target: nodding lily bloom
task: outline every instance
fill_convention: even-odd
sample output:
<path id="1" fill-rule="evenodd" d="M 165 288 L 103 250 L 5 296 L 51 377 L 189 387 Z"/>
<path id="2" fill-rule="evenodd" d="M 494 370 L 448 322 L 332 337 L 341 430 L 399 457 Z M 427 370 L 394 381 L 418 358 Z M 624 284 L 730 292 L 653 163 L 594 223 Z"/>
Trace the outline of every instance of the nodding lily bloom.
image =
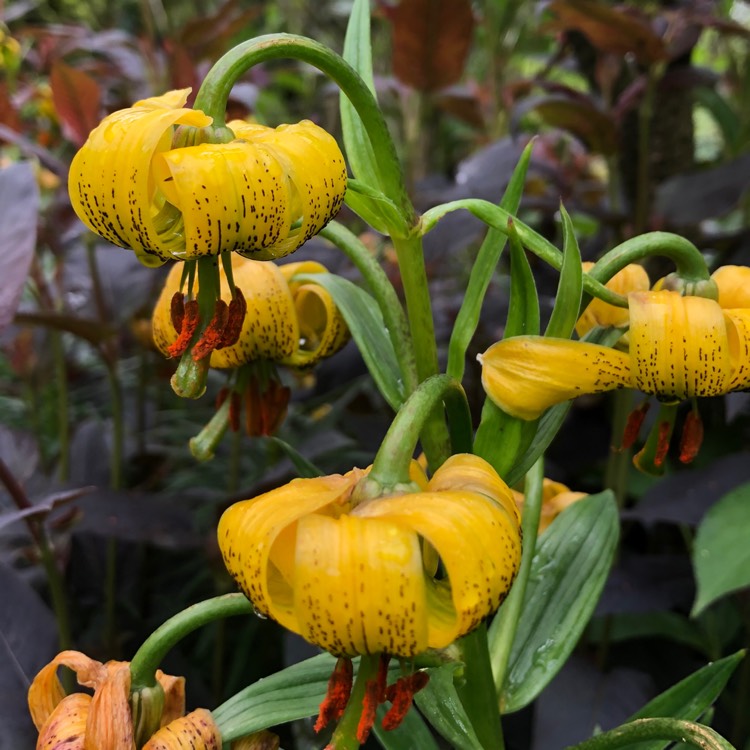
<path id="1" fill-rule="evenodd" d="M 587 496 L 587 493 L 572 491 L 565 485 L 545 477 L 543 481 L 542 496 L 542 505 L 538 529 L 538 534 L 542 534 L 562 511 L 579 500 Z M 513 490 L 514 499 L 519 510 L 523 515 L 525 497 L 523 493 Z"/>
<path id="2" fill-rule="evenodd" d="M 316 645 L 340 657 L 380 653 L 409 659 L 431 647 L 442 648 L 473 629 L 501 604 L 515 576 L 521 557 L 520 519 L 511 491 L 488 463 L 477 456 L 462 454 L 451 457 L 428 482 L 415 461 L 411 470 L 422 491 L 363 500 L 357 498 L 357 485 L 369 470 L 355 469 L 345 475 L 294 480 L 285 486 L 229 507 L 219 522 L 218 537 L 226 567 L 257 610 Z"/>
<path id="3" fill-rule="evenodd" d="M 232 337 L 233 341 L 223 343 L 209 351 L 211 368 L 235 368 L 252 361 L 265 360 L 296 367 L 307 367 L 335 353 L 347 342 L 349 331 L 329 293 L 313 284 L 290 284 L 288 280 L 301 264 L 280 268 L 271 262 L 251 260 L 232 256 L 233 279 L 247 308 L 240 330 Z M 179 356 L 190 341 L 188 313 L 197 307 L 196 300 L 185 302 L 179 290 L 183 266 L 176 264 L 170 271 L 155 308 L 152 319 L 154 341 L 158 349 L 167 356 Z M 305 263 L 302 269 L 306 273 L 321 273 L 327 270 L 319 263 Z M 222 268 L 220 272 L 222 297 L 230 300 L 231 294 Z M 199 284 L 196 277 L 193 293 L 197 293 Z M 228 314 L 231 319 L 233 302 L 229 304 Z"/>
<path id="4" fill-rule="evenodd" d="M 36 750 L 136 750 L 136 733 L 129 703 L 130 681 L 130 663 L 113 661 L 103 664 L 75 651 L 64 651 L 38 673 L 29 689 L 28 702 L 32 718 L 39 732 Z M 184 678 L 168 676 L 158 671 L 156 677 L 164 692 L 164 706 L 161 718 L 161 727 L 143 744 L 143 750 L 177 750 L 188 747 L 198 750 L 219 750 L 222 746 L 222 738 L 209 710 L 199 709 L 185 715 L 185 697 Z M 75 671 L 80 685 L 93 689 L 93 697 L 86 692 L 66 695 L 57 676 L 57 670 L 62 664 Z"/>
<path id="5" fill-rule="evenodd" d="M 579 318 L 575 327 L 577 334 L 581 337 L 596 326 L 607 327 L 626 327 L 629 323 L 629 314 L 628 309 L 615 306 L 596 298 L 589 304 Z M 637 291 L 648 291 L 650 285 L 648 276 L 644 268 L 637 264 L 629 264 L 615 275 L 607 282 L 606 287 L 616 293 L 624 295 Z M 590 262 L 583 262 L 583 269 L 585 273 L 595 265 Z"/>
<path id="6" fill-rule="evenodd" d="M 69 175 L 69 193 L 74 210 L 90 229 L 116 245 L 132 249 L 145 265 L 157 266 L 170 259 L 189 260 L 233 250 L 257 259 L 279 258 L 295 250 L 334 217 L 341 205 L 346 187 L 345 161 L 333 137 L 308 120 L 274 129 L 233 121 L 236 139 L 228 143 L 204 143 L 189 147 L 173 143 L 177 126 L 208 127 L 213 120 L 199 110 L 185 108 L 189 88 L 136 102 L 132 107 L 112 113 L 102 121 L 73 159 Z"/>
<path id="7" fill-rule="evenodd" d="M 750 387 L 750 309 L 723 309 L 715 300 L 699 297 L 684 297 L 673 291 L 632 292 L 629 296 L 630 340 L 628 353 L 591 343 L 533 336 L 518 336 L 498 342 L 481 355 L 483 385 L 489 397 L 505 412 L 522 419 L 535 419 L 550 406 L 581 395 L 628 387 L 656 396 L 663 402 L 676 402 L 687 398 L 720 395 Z"/>

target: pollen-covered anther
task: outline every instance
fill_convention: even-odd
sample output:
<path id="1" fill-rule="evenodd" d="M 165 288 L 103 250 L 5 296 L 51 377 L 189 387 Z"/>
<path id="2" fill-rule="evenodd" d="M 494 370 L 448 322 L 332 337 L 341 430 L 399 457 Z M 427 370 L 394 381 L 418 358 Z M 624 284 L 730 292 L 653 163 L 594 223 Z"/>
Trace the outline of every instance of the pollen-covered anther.
<path id="1" fill-rule="evenodd" d="M 418 671 L 406 677 L 399 678 L 395 683 L 386 689 L 386 699 L 392 704 L 384 716 L 382 722 L 383 730 L 393 730 L 399 726 L 411 707 L 414 695 L 426 686 L 429 681 L 429 675 L 422 671 Z"/>
<path id="2" fill-rule="evenodd" d="M 210 355 L 221 343 L 228 317 L 228 308 L 227 303 L 222 300 L 217 300 L 215 306 L 213 316 L 203 333 L 192 349 L 192 356 L 194 361 L 199 361 Z"/>
<path id="3" fill-rule="evenodd" d="M 621 446 L 620 450 L 627 450 L 635 443 L 650 406 L 650 404 L 647 400 L 631 412 L 628 416 L 626 424 L 623 433 Z"/>
<path id="4" fill-rule="evenodd" d="M 171 321 L 178 335 L 181 333 L 185 314 L 185 306 L 184 295 L 178 290 L 172 297 L 170 305 L 170 311 Z"/>
<path id="5" fill-rule="evenodd" d="M 200 320 L 199 306 L 197 300 L 192 300 L 185 302 L 183 300 L 183 314 L 180 326 L 179 334 L 177 340 L 167 348 L 168 357 L 179 357 L 186 351 L 195 332 L 199 324 Z"/>
<path id="6" fill-rule="evenodd" d="M 656 449 L 653 462 L 656 467 L 662 466 L 666 458 L 669 448 L 673 428 L 673 424 L 667 420 L 658 424 L 658 432 Z"/>
<path id="7" fill-rule="evenodd" d="M 365 743 L 375 721 L 377 708 L 386 698 L 386 687 L 389 656 L 381 654 L 376 677 L 366 682 L 362 705 L 362 710 L 356 733 L 356 737 L 361 744 Z"/>
<path id="8" fill-rule="evenodd" d="M 703 440 L 704 432 L 703 424 L 699 413 L 694 409 L 689 412 L 685 420 L 681 436 L 679 449 L 680 449 L 679 459 L 681 463 L 686 464 L 691 463 L 697 455 L 701 446 Z"/>
<path id="9" fill-rule="evenodd" d="M 328 683 L 326 695 L 319 708 L 319 714 L 314 727 L 315 732 L 320 732 L 329 722 L 340 719 L 343 714 L 351 692 L 353 679 L 353 668 L 351 659 L 341 656 L 337 661 Z"/>
<path id="10" fill-rule="evenodd" d="M 235 288 L 235 292 L 229 304 L 226 323 L 223 331 L 220 344 L 215 348 L 220 349 L 225 347 L 234 346 L 239 340 L 247 311 L 247 304 L 243 294 L 239 288 Z"/>

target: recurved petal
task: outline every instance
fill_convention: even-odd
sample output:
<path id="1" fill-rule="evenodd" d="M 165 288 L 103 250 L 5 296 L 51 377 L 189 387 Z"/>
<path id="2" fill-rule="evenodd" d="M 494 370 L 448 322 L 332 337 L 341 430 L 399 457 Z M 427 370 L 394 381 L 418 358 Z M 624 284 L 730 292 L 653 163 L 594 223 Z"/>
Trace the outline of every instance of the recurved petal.
<path id="1" fill-rule="evenodd" d="M 249 260 L 233 255 L 232 262 L 235 284 L 243 293 L 248 307 L 239 339 L 236 344 L 211 352 L 210 366 L 217 368 L 228 368 L 237 367 L 247 362 L 262 359 L 280 361 L 290 356 L 298 348 L 299 331 L 292 294 L 282 274 L 273 263 Z M 172 322 L 170 309 L 173 295 L 178 290 L 183 268 L 180 264 L 176 264 L 171 270 L 156 304 L 152 318 L 154 344 L 167 357 L 169 346 L 177 340 L 177 333 Z M 230 300 L 229 286 L 221 270 L 221 295 L 224 300 Z M 194 292 L 200 287 L 196 277 Z"/>
<path id="2" fill-rule="evenodd" d="M 309 641 L 337 655 L 349 655 L 384 652 L 403 657 L 410 657 L 424 650 L 428 645 L 425 613 L 426 595 L 419 540 L 413 530 L 388 520 L 345 515 L 336 519 L 320 515 L 309 515 L 300 520 L 297 533 L 294 602 L 300 634 Z"/>
<path id="3" fill-rule="evenodd" d="M 677 400 L 695 396 L 713 396 L 728 392 L 731 370 L 729 347 L 723 311 L 715 301 L 699 297 L 684 297 L 673 291 L 635 292 L 629 296 L 630 315 L 630 355 L 635 387 L 646 393 Z"/>
<path id="4" fill-rule="evenodd" d="M 162 711 L 161 726 L 164 726 L 175 719 L 184 715 L 185 711 L 185 678 L 181 676 L 174 676 L 163 673 L 162 670 L 157 670 L 156 677 L 164 692 L 164 706 Z"/>
<path id="5" fill-rule="evenodd" d="M 282 125 L 274 129 L 267 129 L 238 121 L 231 121 L 228 125 L 236 134 L 238 138 L 245 138 L 265 149 L 282 167 L 291 180 L 293 188 L 291 203 L 293 210 L 291 218 L 293 226 L 287 237 L 281 239 L 261 253 L 251 256 L 258 259 L 273 259 L 282 257 L 294 251 L 323 228 L 338 211 L 343 203 L 347 180 L 345 161 L 336 141 L 330 134 L 310 121 L 305 120 L 295 124 Z"/>
<path id="6" fill-rule="evenodd" d="M 369 518 L 383 518 L 412 529 L 436 550 L 448 576 L 441 579 L 426 576 L 428 612 L 428 647 L 443 648 L 471 630 L 485 617 L 496 610 L 506 595 L 516 574 L 521 556 L 521 536 L 519 524 L 501 507 L 484 496 L 464 491 L 441 491 L 385 498 L 364 506 L 361 513 Z"/>
<path id="7" fill-rule="evenodd" d="M 35 750 L 84 750 L 85 729 L 92 697 L 83 693 L 75 693 L 66 697 L 59 703 L 39 729 L 39 734 Z"/>
<path id="8" fill-rule="evenodd" d="M 290 225 L 290 184 L 279 162 L 253 143 L 239 140 L 224 144 L 207 144 L 171 150 L 157 155 L 154 161 L 154 172 L 158 186 L 169 202 L 181 211 L 185 234 L 184 249 L 174 254 L 181 259 L 191 259 L 206 255 L 215 255 L 224 251 L 235 251 L 263 260 L 262 250 L 273 245 L 288 234 Z"/>
<path id="9" fill-rule="evenodd" d="M 750 388 L 750 309 L 733 309 L 725 312 L 731 367 L 731 378 L 728 384 L 728 391 L 741 390 Z"/>
<path id="10" fill-rule="evenodd" d="M 729 309 L 750 308 L 750 267 L 730 265 L 720 267 L 712 274 L 712 278 L 716 283 L 719 290 L 719 303 L 722 308 Z"/>
<path id="11" fill-rule="evenodd" d="M 260 612 L 273 618 L 295 633 L 301 631 L 294 611 L 292 593 L 294 582 L 295 556 L 298 520 L 310 513 L 324 513 L 335 516 L 344 511 L 352 490 L 362 473 L 352 473 L 346 476 L 337 475 L 310 479 L 297 479 L 282 487 L 254 498 L 234 504 L 224 512 L 219 522 L 218 539 L 226 567 L 245 594 Z"/>
<path id="12" fill-rule="evenodd" d="M 490 347 L 479 359 L 482 365 L 482 381 L 485 391 L 495 404 L 512 416 L 528 420 L 537 419 L 548 407 L 585 394 L 603 392 L 631 385 L 630 361 L 627 355 L 613 349 L 589 343 L 535 336 L 519 336 L 503 340 Z"/>
<path id="13" fill-rule="evenodd" d="M 96 686 L 88 715 L 84 746 L 85 750 L 135 750 L 133 723 L 129 703 L 129 696 L 131 676 L 129 663 L 112 661 L 104 665 L 107 671 L 107 677 Z"/>
<path id="14" fill-rule="evenodd" d="M 142 750 L 220 750 L 222 746 L 222 738 L 218 728 L 210 712 L 205 709 L 198 709 L 185 716 L 177 719 L 158 730 L 144 746 Z"/>
<path id="15" fill-rule="evenodd" d="M 63 665 L 70 668 L 77 674 L 79 684 L 96 688 L 106 680 L 107 672 L 106 666 L 78 651 L 67 650 L 60 653 L 36 675 L 28 691 L 28 703 L 32 719 L 37 729 L 40 729 L 59 703 L 64 699 L 65 693 L 57 675 L 58 668 Z"/>
<path id="16" fill-rule="evenodd" d="M 183 108 L 189 89 L 142 101 L 130 108 L 118 111 L 106 117 L 92 133 L 73 159 L 69 174 L 69 191 L 72 205 L 78 216 L 90 229 L 117 245 L 132 249 L 145 265 L 160 265 L 180 248 L 183 241 L 177 215 L 161 216 L 159 221 L 155 217 L 161 208 L 169 212 L 162 196 L 157 194 L 151 167 L 154 154 L 171 149 L 172 127 L 179 124 L 200 127 L 209 126 L 211 119 L 200 111 Z"/>
<path id="17" fill-rule="evenodd" d="M 586 308 L 576 323 L 576 331 L 580 337 L 596 326 L 609 327 L 620 327 L 628 325 L 629 319 L 629 313 L 628 308 L 620 308 L 595 298 Z M 625 295 L 635 291 L 648 291 L 650 283 L 648 276 L 644 268 L 637 264 L 629 264 L 609 280 L 606 284 L 607 288 L 621 295 Z M 583 265 L 584 271 L 588 271 L 594 264 L 586 261 Z"/>
<path id="18" fill-rule="evenodd" d="M 295 308 L 300 334 L 299 345 L 292 355 L 283 360 L 283 363 L 294 367 L 311 367 L 321 359 L 332 356 L 344 346 L 349 338 L 349 330 L 330 293 L 322 287 L 312 284 L 305 284 L 297 287 L 293 293 Z"/>
<path id="19" fill-rule="evenodd" d="M 472 454 L 454 454 L 445 461 L 429 482 L 427 489 L 432 492 L 437 492 L 449 490 L 462 491 L 467 491 L 480 494 L 499 504 L 519 524 L 520 518 L 513 494 L 508 486 L 489 463 L 480 457 Z"/>

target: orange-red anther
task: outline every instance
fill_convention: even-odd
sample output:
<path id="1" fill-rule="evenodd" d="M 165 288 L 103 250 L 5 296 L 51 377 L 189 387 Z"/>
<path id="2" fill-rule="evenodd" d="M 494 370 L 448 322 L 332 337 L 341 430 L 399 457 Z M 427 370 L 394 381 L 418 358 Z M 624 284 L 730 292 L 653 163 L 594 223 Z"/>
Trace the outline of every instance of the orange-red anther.
<path id="1" fill-rule="evenodd" d="M 351 660 L 341 656 L 337 661 L 328 683 L 326 695 L 319 708 L 319 714 L 314 727 L 315 732 L 320 732 L 331 720 L 337 720 L 342 716 L 350 695 L 353 681 L 353 668 Z"/>
<path id="2" fill-rule="evenodd" d="M 382 722 L 383 729 L 390 730 L 397 728 L 403 720 L 411 707 L 414 695 L 427 685 L 430 676 L 425 672 L 419 671 L 407 677 L 400 678 L 392 685 L 387 688 L 386 697 L 392 704 L 384 716 Z"/>
<path id="3" fill-rule="evenodd" d="M 180 356 L 186 351 L 197 328 L 200 320 L 199 306 L 197 300 L 191 300 L 184 303 L 184 313 L 178 337 L 176 341 L 168 347 L 168 353 L 169 357 L 176 357 Z"/>
<path id="4" fill-rule="evenodd" d="M 247 310 L 247 303 L 240 289 L 235 287 L 235 293 L 228 307 L 228 313 L 220 344 L 216 348 L 218 349 L 235 345 L 239 340 Z"/>
<path id="5" fill-rule="evenodd" d="M 660 423 L 658 427 L 658 432 L 657 443 L 653 462 L 656 467 L 659 467 L 663 464 L 668 452 L 673 426 L 671 422 L 666 421 Z"/>
<path id="6" fill-rule="evenodd" d="M 387 671 L 390 657 L 381 653 L 376 678 L 367 681 L 362 704 L 362 711 L 355 736 L 361 744 L 365 743 L 375 721 L 377 708 L 386 698 Z"/>
<path id="7" fill-rule="evenodd" d="M 192 356 L 194 361 L 198 361 L 210 355 L 218 346 L 221 342 L 228 316 L 228 305 L 222 300 L 217 300 L 215 307 L 213 316 L 203 333 L 192 349 Z"/>
<path id="8" fill-rule="evenodd" d="M 629 414 L 623 434 L 622 441 L 621 450 L 627 450 L 635 443 L 647 413 L 651 405 L 647 400 Z"/>
<path id="9" fill-rule="evenodd" d="M 181 334 L 185 312 L 185 307 L 184 296 L 181 291 L 176 291 L 171 300 L 170 307 L 171 322 L 179 336 L 180 332 Z"/>
<path id="10" fill-rule="evenodd" d="M 703 424 L 699 414 L 696 410 L 691 410 L 686 417 L 681 435 L 679 460 L 684 464 L 691 463 L 697 455 L 700 449 L 703 440 L 704 432 Z"/>

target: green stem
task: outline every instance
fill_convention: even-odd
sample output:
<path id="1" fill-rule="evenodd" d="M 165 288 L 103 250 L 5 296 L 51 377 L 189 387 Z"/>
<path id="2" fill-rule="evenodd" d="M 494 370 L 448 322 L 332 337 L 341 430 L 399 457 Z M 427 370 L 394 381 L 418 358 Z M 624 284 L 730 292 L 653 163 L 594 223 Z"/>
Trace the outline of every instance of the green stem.
<path id="1" fill-rule="evenodd" d="M 407 312 L 416 360 L 417 377 L 420 383 L 439 372 L 434 324 L 421 236 L 414 236 L 409 238 L 391 237 L 396 252 L 404 290 Z M 447 457 L 447 439 L 444 420 L 436 413 L 428 418 L 423 435 L 423 446 L 430 465 L 434 471 Z"/>
<path id="2" fill-rule="evenodd" d="M 190 439 L 189 444 L 192 455 L 199 461 L 206 461 L 213 458 L 216 447 L 224 435 L 228 427 L 231 404 L 231 393 L 227 397 L 198 435 Z"/>
<path id="3" fill-rule="evenodd" d="M 633 721 L 568 748 L 567 750 L 613 750 L 633 745 L 639 742 L 659 740 L 691 745 L 702 750 L 735 750 L 730 744 L 711 728 L 688 721 L 668 718 L 648 718 Z"/>
<path id="4" fill-rule="evenodd" d="M 465 681 L 456 689 L 472 726 L 483 747 L 487 750 L 504 750 L 505 746 L 498 707 L 498 697 L 494 682 L 488 643 L 486 623 L 482 623 L 478 628 L 462 638 L 458 644 L 465 664 Z"/>
<path id="5" fill-rule="evenodd" d="M 227 101 L 232 88 L 242 74 L 256 64 L 279 58 L 298 59 L 315 67 L 330 77 L 340 88 L 352 104 L 361 118 L 374 152 L 378 157 L 376 167 L 380 180 L 379 188 L 398 204 L 409 224 L 413 223 L 414 211 L 407 194 L 395 148 L 381 111 L 370 89 L 353 67 L 326 46 L 308 38 L 287 34 L 271 34 L 254 38 L 238 45 L 225 54 L 209 71 L 196 97 L 195 108 L 203 111 L 214 119 L 212 129 L 224 128 Z"/>
<path id="6" fill-rule="evenodd" d="M 513 643 L 517 630 L 535 551 L 542 504 L 542 496 L 544 472 L 543 459 L 539 458 L 526 475 L 524 502 L 522 518 L 523 546 L 523 555 L 517 576 L 505 601 L 493 620 L 488 631 L 488 641 L 495 688 L 500 697 L 500 709 L 502 714 L 503 704 L 502 691 L 506 678 Z"/>
<path id="7" fill-rule="evenodd" d="M 144 688 L 149 688 L 155 685 L 155 673 L 167 652 L 183 638 L 190 633 L 208 623 L 227 617 L 254 613 L 254 607 L 242 594 L 233 593 L 220 596 L 195 604 L 180 612 L 168 620 L 149 636 L 135 654 L 130 664 L 131 678 L 131 693 Z"/>
<path id="8" fill-rule="evenodd" d="M 357 674 L 344 713 L 333 734 L 329 747 L 339 750 L 355 750 L 361 746 L 357 736 L 357 730 L 363 708 L 367 682 L 376 679 L 380 665 L 381 656 L 377 654 L 364 654 L 360 658 Z"/>
<path id="9" fill-rule="evenodd" d="M 663 232 L 651 232 L 628 240 L 607 253 L 583 278 L 584 291 L 611 304 L 621 307 L 627 307 L 626 298 L 611 291 L 603 286 L 612 276 L 627 265 L 653 255 L 667 257 L 675 263 L 677 276 L 689 280 L 705 280 L 710 278 L 705 259 L 699 250 L 688 240 L 675 234 Z M 562 269 L 562 253 L 551 243 L 528 226 L 495 204 L 479 199 L 463 199 L 441 205 L 427 211 L 421 218 L 422 234 L 429 232 L 443 216 L 452 211 L 465 209 L 490 226 L 497 229 L 507 236 L 509 231 L 507 223 L 510 218 L 523 245 L 545 262 L 558 270 Z M 589 304 L 585 298 L 581 304 Z"/>
<path id="10" fill-rule="evenodd" d="M 631 449 L 618 447 L 622 444 L 623 436 L 629 415 L 632 409 L 633 394 L 630 390 L 625 389 L 614 392 L 613 397 L 613 413 L 610 448 L 605 473 L 604 488 L 613 489 L 619 508 L 623 508 L 627 492 L 627 481 L 628 473 L 631 463 Z"/>
<path id="11" fill-rule="evenodd" d="M 386 435 L 374 460 L 372 469 L 368 476 L 368 480 L 386 488 L 409 482 L 409 469 L 415 447 L 427 421 L 440 403 L 444 402 L 448 413 L 453 452 L 470 452 L 472 443 L 472 428 L 470 412 L 464 391 L 459 382 L 446 375 L 436 375 L 422 383 L 399 410 Z"/>
<path id="12" fill-rule="evenodd" d="M 380 264 L 356 235 L 337 221 L 331 221 L 319 234 L 342 250 L 358 269 L 378 304 L 396 355 L 404 385 L 405 395 L 410 395 L 417 387 L 418 381 L 415 356 L 407 319 L 402 305 L 394 288 Z"/>
<path id="13" fill-rule="evenodd" d="M 596 281 L 604 283 L 629 264 L 638 262 L 652 256 L 660 256 L 668 258 L 675 264 L 677 275 L 686 280 L 701 281 L 710 279 L 710 274 L 703 254 L 693 243 L 681 236 L 666 232 L 650 232 L 627 240 L 606 253 L 588 272 L 588 276 Z M 590 289 L 586 288 L 587 292 L 592 293 Z"/>

